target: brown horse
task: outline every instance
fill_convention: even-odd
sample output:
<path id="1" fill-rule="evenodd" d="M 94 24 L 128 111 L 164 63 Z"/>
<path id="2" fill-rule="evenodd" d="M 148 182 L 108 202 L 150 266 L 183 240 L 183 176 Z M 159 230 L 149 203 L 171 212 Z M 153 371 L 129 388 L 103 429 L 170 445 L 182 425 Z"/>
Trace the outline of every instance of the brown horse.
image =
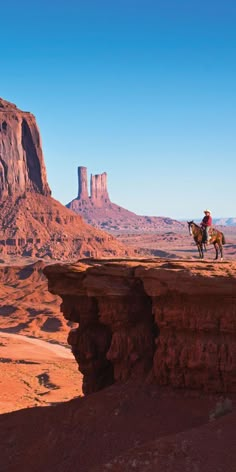
<path id="1" fill-rule="evenodd" d="M 204 232 L 201 227 L 192 221 L 188 222 L 189 234 L 192 235 L 197 246 L 199 253 L 200 258 L 203 259 L 204 257 L 203 247 L 205 246 L 206 251 L 206 247 L 204 241 Z M 223 233 L 214 228 L 210 228 L 209 234 L 210 238 L 209 243 L 214 245 L 215 250 L 216 254 L 215 258 L 217 261 L 219 252 L 220 251 L 221 260 L 223 260 L 223 246 L 225 243 L 225 238 Z"/>

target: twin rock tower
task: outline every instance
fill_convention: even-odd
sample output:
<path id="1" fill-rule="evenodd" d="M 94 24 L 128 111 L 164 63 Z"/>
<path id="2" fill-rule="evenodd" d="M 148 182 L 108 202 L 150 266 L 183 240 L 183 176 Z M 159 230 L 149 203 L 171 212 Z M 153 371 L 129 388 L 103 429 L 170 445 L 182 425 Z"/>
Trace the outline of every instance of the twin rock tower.
<path id="1" fill-rule="evenodd" d="M 87 167 L 80 166 L 78 169 L 78 195 L 77 200 L 85 202 L 89 202 L 95 206 L 102 206 L 105 204 L 110 202 L 110 200 L 107 189 L 107 173 L 105 172 L 101 174 L 91 175 L 90 182 L 90 196 L 88 192 Z"/>

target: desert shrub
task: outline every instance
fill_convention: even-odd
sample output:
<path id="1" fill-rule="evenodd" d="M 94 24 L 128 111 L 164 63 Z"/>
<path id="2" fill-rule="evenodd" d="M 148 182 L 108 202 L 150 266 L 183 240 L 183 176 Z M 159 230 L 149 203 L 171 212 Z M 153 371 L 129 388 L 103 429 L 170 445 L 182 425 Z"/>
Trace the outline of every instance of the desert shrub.
<path id="1" fill-rule="evenodd" d="M 210 421 L 214 420 L 231 412 L 232 412 L 233 408 L 233 405 L 232 400 L 228 399 L 230 398 L 226 398 L 216 403 L 215 409 L 211 411 L 209 415 L 209 419 Z"/>

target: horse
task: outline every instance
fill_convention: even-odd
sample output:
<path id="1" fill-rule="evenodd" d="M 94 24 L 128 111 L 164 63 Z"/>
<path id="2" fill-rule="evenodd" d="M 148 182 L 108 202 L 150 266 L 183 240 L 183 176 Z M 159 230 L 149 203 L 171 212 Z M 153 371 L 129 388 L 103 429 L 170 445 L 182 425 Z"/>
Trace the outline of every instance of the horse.
<path id="1" fill-rule="evenodd" d="M 206 248 L 204 240 L 204 232 L 202 228 L 193 221 L 188 221 L 187 224 L 188 224 L 189 234 L 192 235 L 197 246 L 200 258 L 204 260 L 203 246 L 205 246 L 205 250 L 207 249 Z M 218 258 L 219 252 L 220 250 L 221 262 L 223 259 L 223 245 L 226 243 L 225 238 L 223 233 L 214 228 L 210 228 L 209 234 L 210 238 L 209 243 L 214 245 L 215 251 L 216 252 L 215 259 L 216 261 Z"/>

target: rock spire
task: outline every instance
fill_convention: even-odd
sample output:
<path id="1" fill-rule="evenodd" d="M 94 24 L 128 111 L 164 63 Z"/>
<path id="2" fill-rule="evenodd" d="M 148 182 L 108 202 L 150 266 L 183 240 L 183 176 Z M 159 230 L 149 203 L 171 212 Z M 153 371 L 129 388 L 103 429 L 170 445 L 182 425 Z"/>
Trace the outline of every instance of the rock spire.
<path id="1" fill-rule="evenodd" d="M 107 187 L 107 174 L 105 171 L 104 173 L 95 175 L 91 175 L 90 188 L 91 196 L 91 200 L 94 202 L 105 202 L 110 199 L 108 194 Z"/>
<path id="2" fill-rule="evenodd" d="M 87 168 L 82 166 L 78 167 L 78 199 L 82 200 L 86 200 L 90 197 L 88 195 L 87 176 Z"/>
<path id="3" fill-rule="evenodd" d="M 90 196 L 88 195 L 87 174 L 87 168 L 82 166 L 78 167 L 78 200 L 87 200 L 92 202 L 95 206 L 99 206 L 110 201 L 108 192 L 107 187 L 107 173 L 105 172 L 101 174 L 91 175 L 90 182 Z"/>

